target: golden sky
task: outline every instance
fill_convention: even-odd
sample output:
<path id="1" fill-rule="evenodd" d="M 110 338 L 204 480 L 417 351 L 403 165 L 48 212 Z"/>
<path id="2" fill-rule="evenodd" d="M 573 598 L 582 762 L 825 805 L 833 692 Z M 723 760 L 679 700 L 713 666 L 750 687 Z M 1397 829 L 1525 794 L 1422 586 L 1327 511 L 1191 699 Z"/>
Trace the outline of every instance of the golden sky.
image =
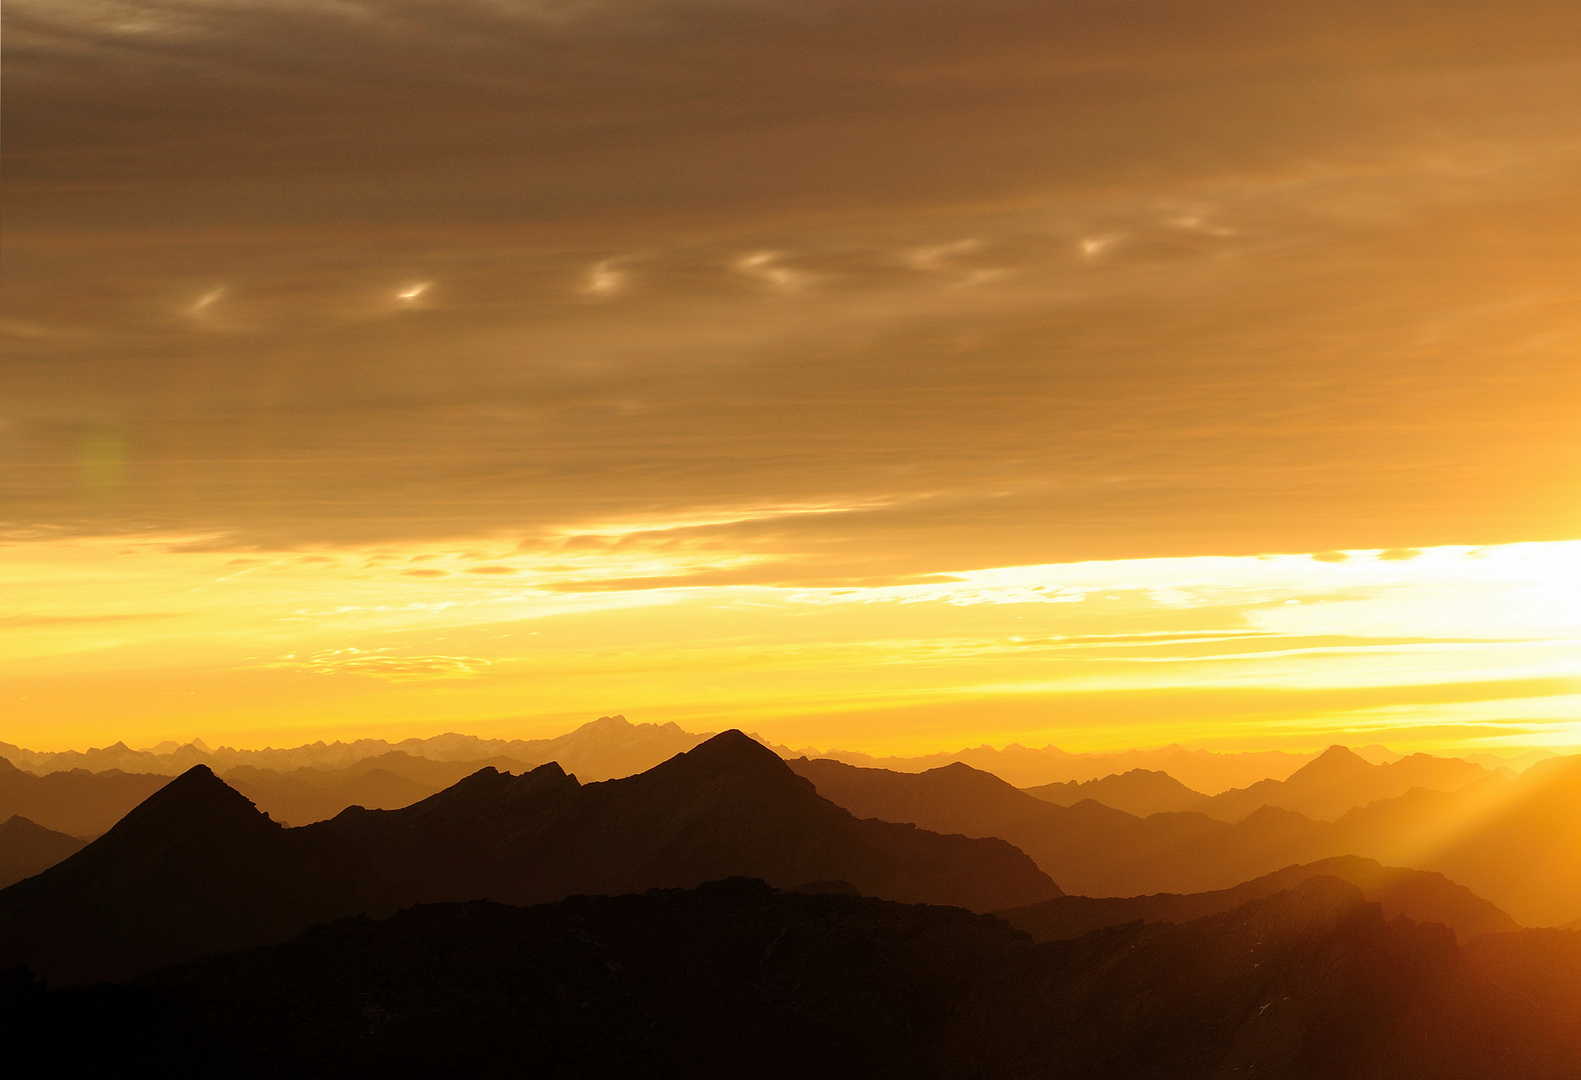
<path id="1" fill-rule="evenodd" d="M 3 9 L 3 227 L 0 254 L 0 738 L 43 749 L 192 737 L 247 746 L 363 734 L 548 734 L 606 712 L 706 729 L 736 724 L 788 743 L 906 752 L 979 742 L 1316 748 L 1335 738 L 1433 748 L 1581 744 L 1581 4 L 1452 0 L 901 2 L 422 2 L 11 0 Z"/>

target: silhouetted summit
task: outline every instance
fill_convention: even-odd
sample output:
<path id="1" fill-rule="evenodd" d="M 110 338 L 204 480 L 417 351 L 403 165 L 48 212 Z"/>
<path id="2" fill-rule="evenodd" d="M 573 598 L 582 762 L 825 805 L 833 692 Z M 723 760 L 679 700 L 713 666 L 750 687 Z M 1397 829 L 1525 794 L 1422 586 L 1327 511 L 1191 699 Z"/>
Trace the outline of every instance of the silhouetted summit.
<path id="1" fill-rule="evenodd" d="M 161 965 L 286 937 L 317 921 L 360 911 L 389 909 L 362 853 L 336 836 L 282 828 L 203 766 L 195 766 L 146 799 L 107 833 L 59 865 L 0 892 L 0 967 L 25 963 L 54 983 L 126 976 Z"/>
<path id="2" fill-rule="evenodd" d="M 740 732 L 730 730 L 637 776 L 584 785 L 550 765 L 516 778 L 486 770 L 423 802 L 395 811 L 351 810 L 315 828 L 329 830 L 369 850 L 379 870 L 411 900 L 492 899 L 518 903 L 552 900 L 575 893 L 611 894 L 660 887 L 691 886 L 730 875 L 754 876 L 786 888 L 813 881 L 843 879 L 867 895 L 989 909 L 996 895 L 1056 896 L 1060 890 L 1023 853 L 1002 840 L 946 836 L 880 821 L 860 821 L 822 797 L 774 753 Z"/>

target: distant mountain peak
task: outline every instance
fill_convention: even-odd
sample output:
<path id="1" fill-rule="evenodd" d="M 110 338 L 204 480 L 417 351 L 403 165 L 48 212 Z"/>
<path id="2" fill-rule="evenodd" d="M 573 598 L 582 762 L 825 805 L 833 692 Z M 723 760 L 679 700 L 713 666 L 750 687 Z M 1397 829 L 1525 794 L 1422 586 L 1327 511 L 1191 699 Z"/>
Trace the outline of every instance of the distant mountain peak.
<path id="1" fill-rule="evenodd" d="M 713 770 L 743 768 L 758 770 L 769 768 L 776 773 L 789 773 L 789 769 L 777 754 L 738 729 L 729 729 L 704 741 L 692 749 L 677 755 L 666 764 L 681 762 L 693 767 L 703 767 Z"/>

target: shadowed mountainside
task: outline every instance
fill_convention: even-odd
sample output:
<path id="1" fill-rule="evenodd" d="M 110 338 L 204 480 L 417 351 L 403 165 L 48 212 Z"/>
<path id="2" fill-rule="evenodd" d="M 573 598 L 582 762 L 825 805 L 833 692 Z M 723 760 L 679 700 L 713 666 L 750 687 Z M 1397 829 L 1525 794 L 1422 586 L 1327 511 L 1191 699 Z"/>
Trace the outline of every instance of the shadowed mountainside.
<path id="1" fill-rule="evenodd" d="M 981 910 L 1025 905 L 1060 893 L 1028 857 L 1003 840 L 937 835 L 909 825 L 858 820 L 820 796 L 773 753 L 740 732 L 728 732 L 638 777 L 583 786 L 552 764 L 517 777 L 486 769 L 403 811 L 349 810 L 331 821 L 292 830 L 278 825 L 201 765 L 166 785 L 91 845 L 49 870 L 0 892 L 0 968 L 26 963 L 54 984 L 122 977 L 196 957 L 287 938 L 317 921 L 360 912 L 387 912 L 417 900 L 556 900 L 573 893 L 617 893 L 746 873 L 788 886 L 839 880 L 885 898 L 956 904 Z"/>
<path id="2" fill-rule="evenodd" d="M 41 872 L 69 857 L 85 846 L 88 841 L 45 828 L 24 817 L 14 815 L 0 824 L 0 889 Z"/>
<path id="3" fill-rule="evenodd" d="M 487 903 L 418 906 L 385 920 L 344 919 L 292 941 L 162 973 L 136 985 L 44 994 L 12 978 L 13 1012 L 30 1031 L 20 1053 L 44 1051 L 51 1066 L 171 1075 L 396 1077 L 535 1074 L 591 1077 L 938 1078 L 1203 1078 L 1242 1075 L 1298 1080 L 1487 1080 L 1492 1077 L 1575 1078 L 1581 1066 L 1581 935 L 1560 930 L 1488 935 L 1461 949 L 1444 929 L 1388 919 L 1347 883 L 1321 876 L 1287 891 L 1181 926 L 1134 924 L 1042 946 L 1002 922 L 956 909 L 902 905 L 858 897 L 777 893 L 757 881 L 730 880 L 685 890 L 567 901 L 524 910 Z"/>
<path id="4" fill-rule="evenodd" d="M 1436 923 L 1450 927 L 1462 943 L 1482 934 L 1512 932 L 1521 929 L 1514 919 L 1494 905 L 1439 874 L 1383 866 L 1371 860 L 1346 855 L 1302 866 L 1292 866 L 1226 890 L 1194 894 L 1158 894 L 1124 898 L 1060 897 L 1022 908 L 995 913 L 1040 941 L 1075 939 L 1098 929 L 1136 921 L 1178 924 L 1226 911 L 1291 888 L 1315 877 L 1335 877 L 1359 887 L 1365 900 L 1379 904 L 1386 919 L 1401 915 L 1419 923 Z"/>

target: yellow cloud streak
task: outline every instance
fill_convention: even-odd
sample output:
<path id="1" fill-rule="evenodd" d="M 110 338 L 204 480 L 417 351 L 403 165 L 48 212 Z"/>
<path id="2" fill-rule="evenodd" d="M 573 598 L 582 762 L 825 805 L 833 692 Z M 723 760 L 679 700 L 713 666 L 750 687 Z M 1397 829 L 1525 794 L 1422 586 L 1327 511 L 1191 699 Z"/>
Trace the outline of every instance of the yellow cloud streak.
<path id="1" fill-rule="evenodd" d="M 785 741 L 907 752 L 1010 738 L 1090 748 L 1169 742 L 1316 746 L 1344 732 L 1432 748 L 1578 743 L 1581 729 L 1581 542 L 1429 549 L 1406 559 L 1393 552 L 1138 560 L 972 569 L 926 580 L 825 587 L 708 584 L 718 567 L 754 556 L 642 541 L 635 532 L 616 550 L 532 550 L 511 542 L 237 554 L 199 536 L 22 541 L 0 548 L 0 698 L 10 719 L 5 738 L 44 749 L 199 734 L 212 741 L 255 742 L 455 728 L 540 734 L 601 710 L 710 727 L 741 725 Z"/>

